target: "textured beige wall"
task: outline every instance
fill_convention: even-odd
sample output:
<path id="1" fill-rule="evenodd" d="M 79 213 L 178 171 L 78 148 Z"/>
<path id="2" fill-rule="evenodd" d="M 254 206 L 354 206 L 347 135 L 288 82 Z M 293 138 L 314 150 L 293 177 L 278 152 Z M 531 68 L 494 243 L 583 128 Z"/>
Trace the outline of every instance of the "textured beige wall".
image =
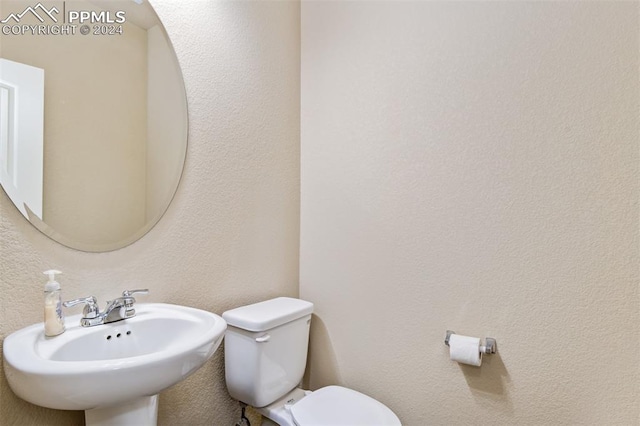
<path id="1" fill-rule="evenodd" d="M 313 388 L 335 381 L 371 394 L 392 408 L 406 425 L 481 424 L 638 425 L 640 401 L 640 324 L 638 286 L 638 191 L 639 30 L 638 2 L 302 2 L 302 174 L 300 296 L 316 303 L 309 379 Z M 475 336 L 497 338 L 499 354 L 487 359 L 481 368 L 462 367 L 450 361 L 443 340 L 447 329 Z"/>
<path id="2" fill-rule="evenodd" d="M 184 175 L 177 195 L 164 217 L 144 238 L 128 247 L 111 253 L 91 254 L 70 250 L 46 238 L 23 219 L 4 194 L 0 194 L 0 337 L 42 319 L 42 270 L 55 266 L 66 273 L 60 278 L 65 298 L 94 294 L 102 302 L 127 288 L 149 287 L 152 293 L 139 301 L 180 303 L 219 313 L 236 306 L 280 295 L 298 295 L 299 189 L 299 4 L 292 2 L 185 2 L 178 0 L 154 0 L 154 4 L 174 44 L 184 74 L 190 110 L 189 146 Z M 227 394 L 224 382 L 222 355 L 220 350 L 208 364 L 184 382 L 160 395 L 160 425 L 234 425 L 240 410 Z M 82 413 L 50 410 L 30 405 L 14 396 L 2 375 L 0 379 L 0 425 L 82 425 Z"/>

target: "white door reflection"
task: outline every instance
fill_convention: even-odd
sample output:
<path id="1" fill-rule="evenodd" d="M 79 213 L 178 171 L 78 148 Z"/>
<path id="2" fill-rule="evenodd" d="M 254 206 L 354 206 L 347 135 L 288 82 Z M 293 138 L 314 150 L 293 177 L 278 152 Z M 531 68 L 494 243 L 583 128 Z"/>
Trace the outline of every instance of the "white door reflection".
<path id="1" fill-rule="evenodd" d="M 7 194 L 22 214 L 29 220 L 34 215 L 41 220 L 43 205 L 43 140 L 44 118 L 44 70 L 39 68 L 0 58 L 0 183 Z"/>

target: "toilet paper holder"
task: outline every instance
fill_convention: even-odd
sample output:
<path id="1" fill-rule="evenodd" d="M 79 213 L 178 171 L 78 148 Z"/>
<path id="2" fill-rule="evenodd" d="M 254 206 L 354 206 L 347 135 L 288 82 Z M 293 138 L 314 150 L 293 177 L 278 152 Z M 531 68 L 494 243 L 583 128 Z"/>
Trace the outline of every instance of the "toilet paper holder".
<path id="1" fill-rule="evenodd" d="M 484 354 L 496 354 L 496 349 L 497 343 L 495 338 L 485 337 L 485 345 L 480 345 L 480 352 Z M 446 332 L 445 345 L 449 346 L 449 342 L 451 334 L 456 334 L 454 331 L 448 330 Z"/>

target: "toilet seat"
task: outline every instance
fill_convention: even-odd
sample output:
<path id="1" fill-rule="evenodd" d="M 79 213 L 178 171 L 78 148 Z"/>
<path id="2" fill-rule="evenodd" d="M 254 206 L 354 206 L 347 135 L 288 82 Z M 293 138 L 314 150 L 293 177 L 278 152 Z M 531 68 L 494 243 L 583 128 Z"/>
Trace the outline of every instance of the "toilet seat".
<path id="1" fill-rule="evenodd" d="M 289 408 L 296 426 L 401 426 L 399 419 L 388 407 L 372 398 L 354 390 L 338 386 L 328 386 L 313 392 Z"/>

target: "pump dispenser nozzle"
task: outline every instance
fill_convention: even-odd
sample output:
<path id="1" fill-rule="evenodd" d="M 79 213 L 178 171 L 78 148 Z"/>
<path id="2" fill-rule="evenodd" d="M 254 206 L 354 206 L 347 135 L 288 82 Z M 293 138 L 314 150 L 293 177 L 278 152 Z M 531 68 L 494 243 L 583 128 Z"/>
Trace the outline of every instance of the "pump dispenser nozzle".
<path id="1" fill-rule="evenodd" d="M 44 272 L 42 273 L 49 276 L 49 280 L 45 285 L 45 291 L 52 291 L 59 290 L 60 288 L 60 284 L 55 280 L 55 276 L 58 274 L 62 274 L 62 272 L 57 270 L 52 269 Z"/>

